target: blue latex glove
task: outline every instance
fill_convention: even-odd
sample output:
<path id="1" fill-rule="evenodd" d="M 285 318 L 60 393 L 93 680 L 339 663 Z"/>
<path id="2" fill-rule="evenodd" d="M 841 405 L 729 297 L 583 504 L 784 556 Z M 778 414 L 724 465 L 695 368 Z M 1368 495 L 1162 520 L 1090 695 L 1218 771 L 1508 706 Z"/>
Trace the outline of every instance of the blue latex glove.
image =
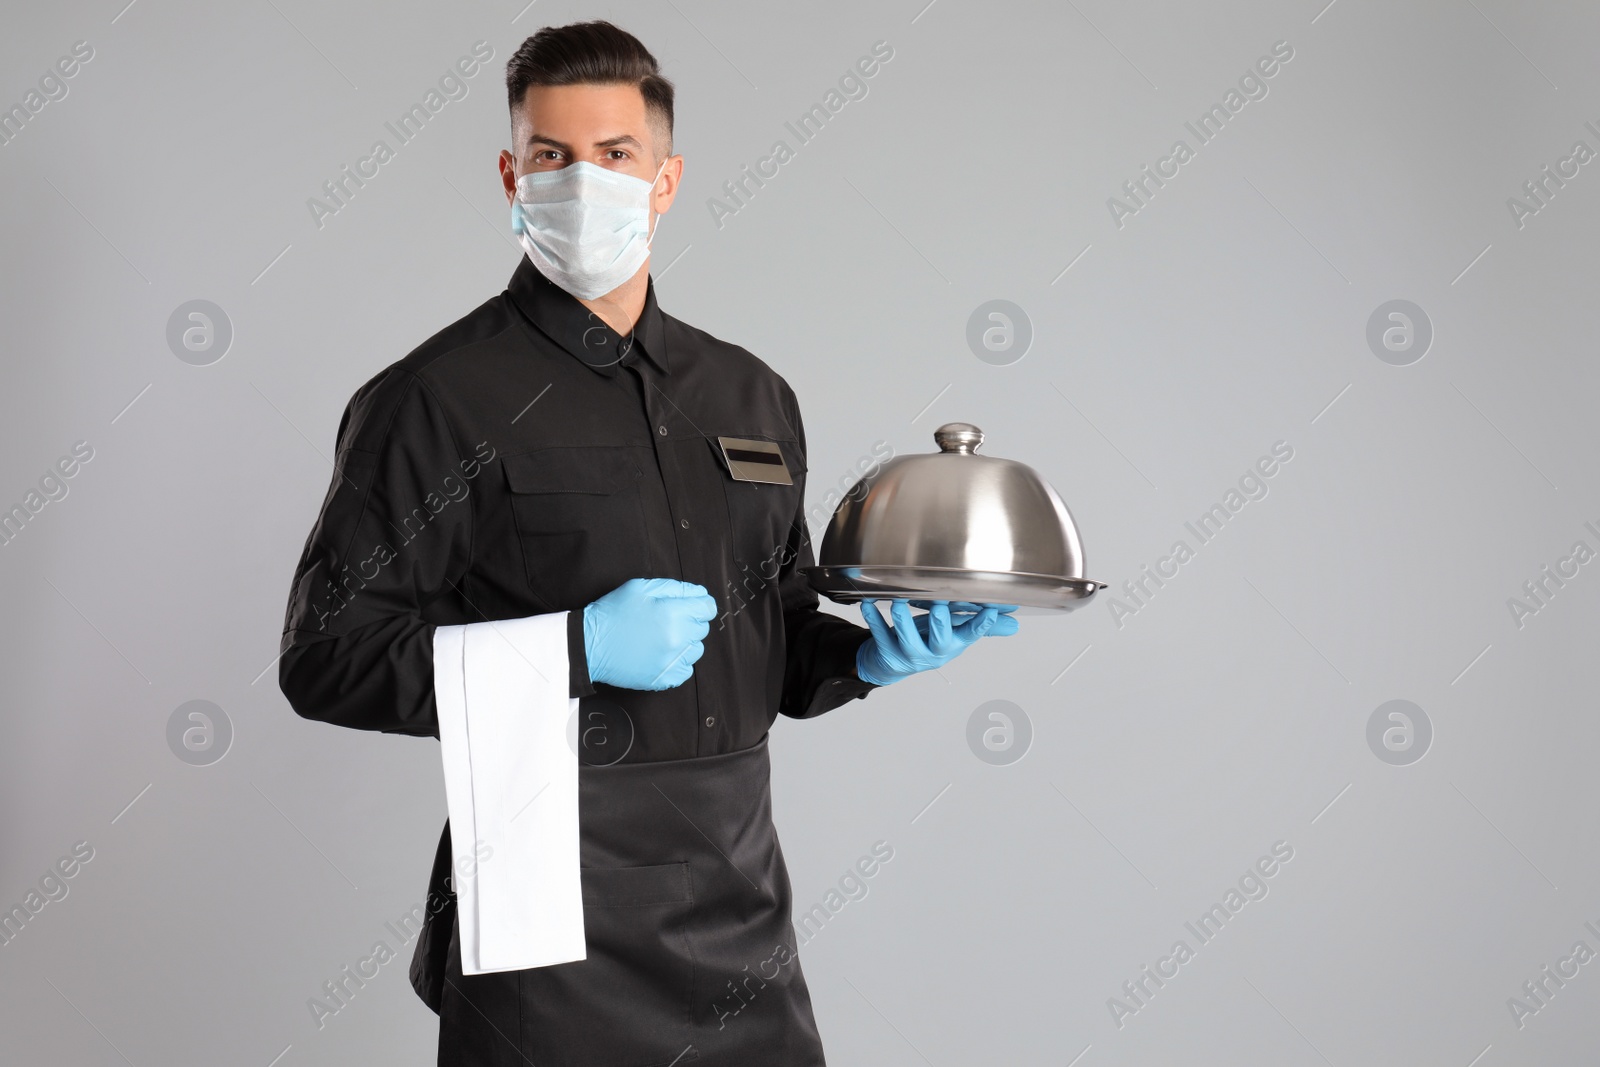
<path id="1" fill-rule="evenodd" d="M 584 645 L 591 681 L 630 689 L 661 690 L 678 686 L 691 677 L 693 665 L 701 656 L 710 621 L 718 615 L 717 601 L 699 584 L 664 578 L 638 578 L 630 580 L 583 608 Z"/>
<path id="2" fill-rule="evenodd" d="M 901 599 L 891 601 L 892 630 L 874 605 L 874 599 L 861 601 L 861 611 L 873 635 L 858 648 L 855 668 L 860 679 L 878 685 L 888 685 L 922 671 L 944 666 L 982 636 L 1008 636 L 1018 632 L 1018 622 L 1008 613 L 1017 610 L 1015 605 L 978 605 L 959 602 L 953 614 L 950 601 L 929 601 L 929 611 L 913 617 L 909 601 Z"/>

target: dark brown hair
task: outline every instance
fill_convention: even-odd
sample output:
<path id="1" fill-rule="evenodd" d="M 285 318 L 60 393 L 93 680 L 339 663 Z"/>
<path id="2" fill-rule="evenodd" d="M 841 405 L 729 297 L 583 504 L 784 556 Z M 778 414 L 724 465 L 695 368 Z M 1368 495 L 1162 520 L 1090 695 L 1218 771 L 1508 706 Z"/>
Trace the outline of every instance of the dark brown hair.
<path id="1" fill-rule="evenodd" d="M 665 132 L 664 154 L 672 154 L 674 86 L 660 74 L 656 59 L 636 37 L 605 20 L 594 20 L 543 28 L 526 39 L 507 63 L 506 81 L 513 126 L 529 87 L 583 84 L 630 84 L 640 89 L 650 121 Z"/>

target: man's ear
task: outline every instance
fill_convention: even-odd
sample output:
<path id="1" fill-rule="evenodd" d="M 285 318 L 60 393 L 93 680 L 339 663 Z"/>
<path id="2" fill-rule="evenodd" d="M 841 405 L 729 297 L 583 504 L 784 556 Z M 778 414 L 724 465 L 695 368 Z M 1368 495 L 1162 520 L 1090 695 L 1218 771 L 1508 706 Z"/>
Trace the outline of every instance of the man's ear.
<path id="1" fill-rule="evenodd" d="M 516 178 L 514 162 L 514 158 L 509 150 L 504 150 L 500 153 L 498 164 L 508 205 L 514 202 L 516 190 Z"/>
<path id="2" fill-rule="evenodd" d="M 652 208 L 659 214 L 665 214 L 670 208 L 677 194 L 683 167 L 683 157 L 679 155 L 668 156 L 661 174 L 664 182 L 659 183 L 652 200 Z"/>

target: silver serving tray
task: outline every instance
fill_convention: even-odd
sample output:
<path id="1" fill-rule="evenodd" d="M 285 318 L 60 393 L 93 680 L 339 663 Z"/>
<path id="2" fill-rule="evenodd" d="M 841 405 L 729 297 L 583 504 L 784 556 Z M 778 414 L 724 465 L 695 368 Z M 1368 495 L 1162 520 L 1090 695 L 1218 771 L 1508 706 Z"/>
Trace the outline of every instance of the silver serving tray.
<path id="1" fill-rule="evenodd" d="M 816 592 L 838 603 L 854 603 L 869 599 L 907 599 L 916 607 L 926 607 L 928 601 L 945 600 L 968 607 L 984 604 L 1016 605 L 1018 615 L 1057 614 L 1074 611 L 1088 603 L 1106 583 L 1085 579 L 1017 572 L 982 571 L 948 567 L 875 565 L 871 566 L 811 566 L 802 571 Z"/>

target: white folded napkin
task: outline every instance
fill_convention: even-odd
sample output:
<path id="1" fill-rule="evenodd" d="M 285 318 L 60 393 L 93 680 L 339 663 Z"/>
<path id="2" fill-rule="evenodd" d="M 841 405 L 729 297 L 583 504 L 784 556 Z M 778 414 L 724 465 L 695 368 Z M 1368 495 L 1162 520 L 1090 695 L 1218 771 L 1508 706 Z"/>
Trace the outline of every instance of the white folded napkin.
<path id="1" fill-rule="evenodd" d="M 568 739 L 568 726 L 579 705 L 570 695 L 565 611 L 511 620 L 436 627 L 433 642 L 435 688 L 452 845 L 452 880 L 456 891 L 463 974 L 474 974 L 546 966 L 586 958 L 581 888 L 577 752 Z"/>

